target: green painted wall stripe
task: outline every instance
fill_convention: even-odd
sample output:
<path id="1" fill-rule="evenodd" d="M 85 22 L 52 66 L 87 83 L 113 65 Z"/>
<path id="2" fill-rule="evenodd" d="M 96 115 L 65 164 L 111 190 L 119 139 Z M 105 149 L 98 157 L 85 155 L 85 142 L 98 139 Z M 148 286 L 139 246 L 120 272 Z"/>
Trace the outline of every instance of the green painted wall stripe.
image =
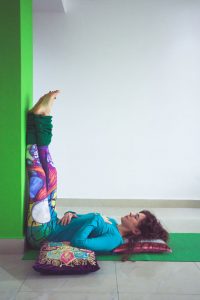
<path id="1" fill-rule="evenodd" d="M 0 4 L 0 34 L 1 38 L 0 57 L 0 69 L 1 73 L 0 88 L 1 113 L 0 124 L 1 145 L 0 150 L 1 167 L 0 182 L 1 203 L 0 212 L 0 238 L 23 238 L 24 234 L 24 216 L 25 172 L 25 119 L 27 108 L 32 104 L 32 9 L 32 0 L 18 0 L 12 1 L 2 0 Z"/>
<path id="2" fill-rule="evenodd" d="M 26 118 L 27 110 L 32 106 L 33 88 L 33 44 L 32 21 L 32 0 L 21 0 L 21 12 L 20 10 L 21 32 L 21 172 L 22 170 L 21 177 L 21 215 L 24 216 L 25 208 L 24 204 L 27 198 L 25 191 L 25 181 L 26 183 L 25 174 L 26 174 L 25 169 L 25 159 L 26 139 L 25 141 L 26 133 Z M 24 230 L 25 227 L 25 218 L 23 217 L 22 222 L 22 226 Z"/>

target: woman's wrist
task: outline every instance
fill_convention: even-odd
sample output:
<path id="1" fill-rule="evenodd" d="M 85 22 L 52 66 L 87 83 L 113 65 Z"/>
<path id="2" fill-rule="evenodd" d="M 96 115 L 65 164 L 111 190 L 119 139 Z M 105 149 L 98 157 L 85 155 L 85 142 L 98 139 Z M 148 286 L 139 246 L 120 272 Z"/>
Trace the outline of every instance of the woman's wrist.
<path id="1" fill-rule="evenodd" d="M 76 214 L 76 212 L 72 211 L 68 211 L 64 213 L 64 215 L 68 213 L 71 213 Z"/>

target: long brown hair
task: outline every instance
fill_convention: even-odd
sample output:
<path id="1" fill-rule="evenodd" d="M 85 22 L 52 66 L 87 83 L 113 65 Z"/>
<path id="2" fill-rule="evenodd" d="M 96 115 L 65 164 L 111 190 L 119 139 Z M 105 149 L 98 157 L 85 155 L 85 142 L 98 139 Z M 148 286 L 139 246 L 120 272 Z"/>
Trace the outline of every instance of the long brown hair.
<path id="1" fill-rule="evenodd" d="M 138 227 L 140 229 L 141 233 L 141 234 L 136 236 L 132 234 L 125 237 L 128 239 L 128 245 L 129 245 L 128 249 L 124 254 L 122 257 L 122 261 L 126 261 L 132 253 L 132 248 L 133 250 L 134 245 L 138 240 L 145 239 L 161 239 L 167 242 L 169 238 L 169 234 L 168 233 L 163 227 L 159 220 L 156 218 L 154 214 L 147 210 L 143 210 L 139 212 L 145 214 L 146 217 L 141 221 Z"/>

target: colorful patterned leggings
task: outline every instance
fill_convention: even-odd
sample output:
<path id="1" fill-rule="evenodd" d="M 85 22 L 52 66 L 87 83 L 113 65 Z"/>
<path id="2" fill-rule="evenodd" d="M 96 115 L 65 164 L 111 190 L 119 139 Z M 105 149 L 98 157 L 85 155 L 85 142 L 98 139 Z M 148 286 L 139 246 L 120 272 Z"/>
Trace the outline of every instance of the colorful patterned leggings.
<path id="1" fill-rule="evenodd" d="M 57 214 L 55 210 L 56 199 L 57 185 L 57 173 L 56 169 L 53 164 L 51 156 L 49 152 L 48 146 L 38 146 L 35 144 L 27 145 L 26 154 L 26 164 L 28 176 L 29 188 L 29 203 L 27 221 L 27 228 L 26 237 L 29 244 L 32 248 L 39 248 L 41 244 L 52 231 L 58 219 Z"/>

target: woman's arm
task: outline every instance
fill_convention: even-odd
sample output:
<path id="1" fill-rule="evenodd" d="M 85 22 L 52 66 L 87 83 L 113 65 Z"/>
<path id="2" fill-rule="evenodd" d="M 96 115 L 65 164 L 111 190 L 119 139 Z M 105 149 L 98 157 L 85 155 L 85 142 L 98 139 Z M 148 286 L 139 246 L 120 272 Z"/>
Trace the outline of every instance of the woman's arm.
<path id="1" fill-rule="evenodd" d="M 73 218 L 77 218 L 79 216 L 84 216 L 80 214 L 79 215 L 75 214 L 77 213 L 73 211 L 68 211 L 66 212 L 65 212 L 63 217 L 60 219 L 59 220 L 57 223 L 61 223 L 64 226 L 70 223 L 71 219 Z M 103 215 L 102 216 L 102 217 L 106 223 L 108 223 L 112 224 L 112 223 L 109 219 L 109 218 Z M 89 214 L 84 214 L 87 215 Z"/>
<path id="2" fill-rule="evenodd" d="M 120 238 L 115 231 L 109 230 L 107 222 L 105 222 L 103 218 L 100 214 L 96 214 L 86 222 L 74 235 L 74 236 L 71 241 L 71 245 L 81 248 L 84 248 L 89 249 L 95 251 L 110 251 L 112 250 L 121 244 L 121 240 Z M 94 230 L 96 235 L 98 231 L 99 232 L 99 236 L 93 237 L 89 237 L 89 236 Z"/>
<path id="3" fill-rule="evenodd" d="M 61 219 L 58 219 L 60 220 L 56 223 L 60 223 L 64 226 L 70 223 L 70 222 L 72 218 L 76 218 L 78 217 L 76 213 L 74 212 L 72 212 L 68 211 L 68 213 L 67 211 Z"/>

